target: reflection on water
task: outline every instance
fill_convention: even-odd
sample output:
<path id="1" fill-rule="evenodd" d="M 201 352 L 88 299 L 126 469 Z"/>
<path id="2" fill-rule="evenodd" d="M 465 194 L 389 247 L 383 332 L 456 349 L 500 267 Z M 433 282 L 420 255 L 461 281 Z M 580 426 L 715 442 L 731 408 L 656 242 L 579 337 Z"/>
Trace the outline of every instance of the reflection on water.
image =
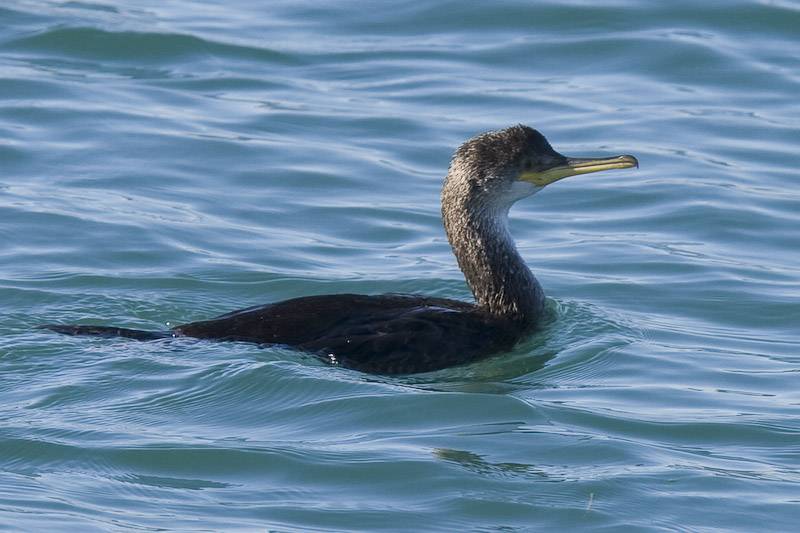
<path id="1" fill-rule="evenodd" d="M 533 465 L 517 463 L 507 463 L 501 462 L 495 463 L 487 462 L 484 457 L 477 454 L 466 451 L 443 449 L 436 449 L 433 454 L 439 459 L 456 464 L 472 472 L 480 475 L 516 478 L 534 478 L 538 481 L 547 481 L 549 476 L 544 472 L 535 468 Z M 549 481 L 563 481 L 563 479 L 553 479 Z"/>

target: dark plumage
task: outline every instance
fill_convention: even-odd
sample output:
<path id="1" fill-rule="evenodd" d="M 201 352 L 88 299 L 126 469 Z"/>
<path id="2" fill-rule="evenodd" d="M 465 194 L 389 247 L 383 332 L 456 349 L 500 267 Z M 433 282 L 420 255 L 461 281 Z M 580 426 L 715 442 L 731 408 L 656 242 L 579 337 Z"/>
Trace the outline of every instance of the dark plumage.
<path id="1" fill-rule="evenodd" d="M 532 330 L 543 314 L 545 298 L 542 288 L 519 255 L 507 227 L 507 212 L 514 202 L 565 176 L 615 168 L 628 168 L 637 164 L 632 155 L 606 159 L 570 159 L 556 152 L 537 130 L 519 125 L 473 137 L 455 151 L 442 191 L 442 217 L 449 242 L 475 298 L 475 303 L 421 296 L 388 294 L 372 296 L 348 294 L 303 297 L 236 311 L 208 320 L 181 325 L 168 332 L 151 332 L 101 326 L 46 325 L 41 326 L 61 333 L 115 336 L 144 340 L 178 336 L 286 345 L 317 355 L 328 362 L 368 372 L 390 374 L 425 372 L 471 362 L 495 353 L 506 351 Z"/>

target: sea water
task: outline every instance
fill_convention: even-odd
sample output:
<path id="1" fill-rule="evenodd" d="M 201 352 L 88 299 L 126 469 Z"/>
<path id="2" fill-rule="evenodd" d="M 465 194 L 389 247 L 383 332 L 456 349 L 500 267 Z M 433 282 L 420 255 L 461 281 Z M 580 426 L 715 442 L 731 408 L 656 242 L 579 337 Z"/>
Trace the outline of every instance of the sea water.
<path id="1" fill-rule="evenodd" d="M 800 516 L 800 106 L 800 4 L 794 0 L 706 2 L 600 1 L 408 2 L 5 0 L 0 15 L 0 529 L 29 531 L 492 531 L 575 530 L 629 531 L 794 530 Z M 288 297 L 339 292 L 402 292 L 471 299 L 441 228 L 438 193 L 453 150 L 470 135 L 519 123 L 536 126 L 560 152 L 574 156 L 637 155 L 641 169 L 580 176 L 556 184 L 511 210 L 511 228 L 523 256 L 546 289 L 554 318 L 512 352 L 461 368 L 414 376 L 380 377 L 335 367 L 288 348 L 182 339 L 150 342 L 65 336 L 35 329 L 39 323 L 82 323 L 158 329 Z"/>

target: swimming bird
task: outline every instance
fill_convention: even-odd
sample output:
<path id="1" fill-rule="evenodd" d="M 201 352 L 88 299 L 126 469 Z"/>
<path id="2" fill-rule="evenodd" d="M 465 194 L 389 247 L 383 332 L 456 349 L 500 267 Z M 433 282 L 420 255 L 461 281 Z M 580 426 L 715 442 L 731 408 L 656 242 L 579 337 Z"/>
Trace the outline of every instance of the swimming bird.
<path id="1" fill-rule="evenodd" d="M 474 302 L 401 294 L 366 295 L 340 294 L 301 297 L 235 311 L 212 319 L 184 324 L 162 333 L 104 326 L 70 325 L 45 325 L 40 327 L 66 334 L 116 336 L 142 340 L 184 336 L 195 338 L 286 345 L 319 356 L 330 363 L 370 373 L 407 374 L 431 371 L 471 362 L 509 350 L 535 328 L 545 313 L 545 292 L 520 255 L 508 230 L 508 211 L 514 203 L 565 177 L 607 170 L 638 167 L 638 160 L 630 155 L 601 158 L 569 158 L 555 151 L 541 133 L 523 124 L 484 133 L 467 140 L 455 151 L 441 193 L 441 214 L 449 243 L 474 297 Z"/>

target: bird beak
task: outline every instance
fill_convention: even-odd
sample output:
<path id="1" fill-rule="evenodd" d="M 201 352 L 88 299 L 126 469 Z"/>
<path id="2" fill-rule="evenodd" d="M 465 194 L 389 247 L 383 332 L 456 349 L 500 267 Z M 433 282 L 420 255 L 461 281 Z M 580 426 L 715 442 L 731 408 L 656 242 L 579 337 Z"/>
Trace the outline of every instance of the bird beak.
<path id="1" fill-rule="evenodd" d="M 614 169 L 621 169 L 638 167 L 638 162 L 636 158 L 630 155 L 621 155 L 616 157 L 606 158 L 568 158 L 549 169 L 534 171 L 523 171 L 520 176 L 521 180 L 543 187 L 566 177 Z"/>

